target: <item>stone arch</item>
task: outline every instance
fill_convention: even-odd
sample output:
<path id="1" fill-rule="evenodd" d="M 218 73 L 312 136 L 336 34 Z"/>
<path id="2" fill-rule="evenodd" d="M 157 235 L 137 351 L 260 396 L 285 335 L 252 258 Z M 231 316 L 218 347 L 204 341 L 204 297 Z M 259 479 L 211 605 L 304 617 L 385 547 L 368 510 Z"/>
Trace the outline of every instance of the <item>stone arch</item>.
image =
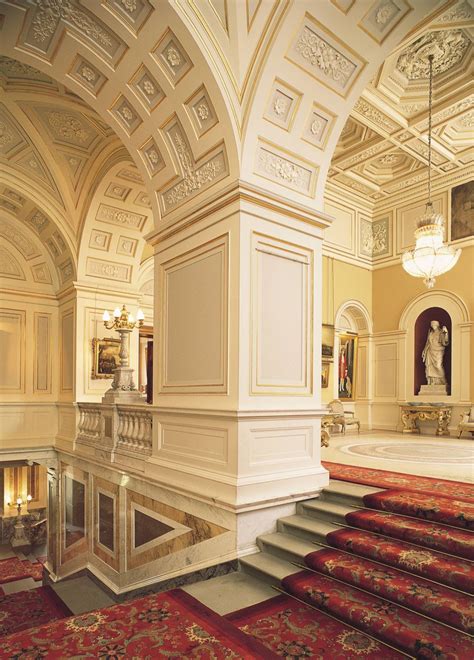
<path id="1" fill-rule="evenodd" d="M 141 2 L 139 11 L 129 11 L 127 6 L 92 4 L 89 8 L 73 1 L 62 7 L 58 14 L 52 14 L 42 2 L 24 7 L 8 5 L 4 7 L 5 20 L 3 29 L 2 54 L 17 60 L 23 68 L 33 67 L 63 84 L 88 103 L 117 134 L 134 160 L 146 184 L 156 225 L 160 226 L 160 217 L 167 215 L 170 220 L 183 213 L 183 208 L 201 192 L 238 173 L 238 153 L 235 122 L 229 115 L 219 81 L 192 33 L 184 24 L 171 3 L 164 2 L 156 9 L 148 2 Z M 161 26 L 160 35 L 156 33 L 156 25 Z"/>
<path id="2" fill-rule="evenodd" d="M 423 311 L 434 307 L 444 309 L 450 317 L 452 322 L 451 353 L 451 368 L 452 378 L 450 395 L 443 397 L 438 396 L 438 400 L 445 399 L 450 402 L 457 403 L 469 401 L 470 391 L 470 318 L 467 306 L 461 298 L 452 292 L 444 290 L 426 291 L 418 296 L 407 305 L 400 316 L 399 329 L 402 334 L 400 346 L 400 361 L 402 365 L 406 365 L 402 374 L 401 393 L 406 400 L 414 400 L 418 395 L 414 393 L 414 370 L 411 368 L 415 361 L 414 348 L 414 337 L 416 320 Z"/>
<path id="3" fill-rule="evenodd" d="M 372 320 L 366 307 L 360 302 L 356 300 L 350 300 L 343 303 L 336 312 L 335 319 L 335 328 L 348 329 L 359 334 L 372 334 Z M 349 328 L 344 326 L 344 322 L 345 318 L 349 324 Z"/>
<path id="4" fill-rule="evenodd" d="M 441 4 L 423 0 L 412 7 L 408 5 L 385 23 L 382 40 L 366 16 L 376 13 L 382 2 L 374 2 L 369 10 L 364 3 L 351 3 L 347 11 L 337 2 L 318 3 L 316 13 L 314 3 L 304 1 L 287 4 L 279 20 L 275 19 L 271 27 L 273 31 L 259 62 L 253 72 L 253 81 L 258 84 L 258 95 L 248 101 L 244 109 L 243 128 L 242 178 L 257 182 L 267 179 L 266 186 L 277 192 L 283 186 L 288 197 L 322 208 L 327 174 L 339 136 L 349 115 L 367 84 L 390 53 L 415 26 L 435 12 Z"/>

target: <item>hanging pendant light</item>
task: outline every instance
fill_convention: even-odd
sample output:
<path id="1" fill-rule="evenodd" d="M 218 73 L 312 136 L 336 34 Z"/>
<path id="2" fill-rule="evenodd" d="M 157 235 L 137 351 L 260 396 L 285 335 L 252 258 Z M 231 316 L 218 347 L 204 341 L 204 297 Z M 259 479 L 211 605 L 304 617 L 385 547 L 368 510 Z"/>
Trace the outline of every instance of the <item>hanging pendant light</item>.
<path id="1" fill-rule="evenodd" d="M 428 136 L 428 199 L 424 213 L 418 221 L 417 228 L 414 233 L 415 239 L 415 248 L 404 252 L 402 256 L 402 265 L 406 272 L 415 277 L 422 277 L 428 289 L 434 286 L 436 277 L 450 270 L 457 262 L 461 253 L 461 249 L 455 249 L 443 243 L 445 222 L 443 216 L 435 212 L 431 199 L 431 138 L 432 116 L 432 97 L 433 57 L 431 53 L 428 57 L 429 63 L 429 113 Z"/>

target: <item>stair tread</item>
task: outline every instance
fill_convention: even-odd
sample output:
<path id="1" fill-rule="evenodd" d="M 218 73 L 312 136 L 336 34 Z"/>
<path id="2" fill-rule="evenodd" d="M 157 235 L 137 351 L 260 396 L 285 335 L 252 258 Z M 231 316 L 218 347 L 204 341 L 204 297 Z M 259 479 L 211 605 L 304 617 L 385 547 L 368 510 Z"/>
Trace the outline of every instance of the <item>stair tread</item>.
<path id="1" fill-rule="evenodd" d="M 327 512 L 335 514 L 339 516 L 344 516 L 348 513 L 359 510 L 358 508 L 326 500 L 310 500 L 310 501 L 302 503 L 302 507 L 309 510 Z"/>
<path id="2" fill-rule="evenodd" d="M 291 516 L 283 517 L 279 519 L 284 525 L 301 528 L 314 533 L 318 535 L 322 534 L 326 535 L 326 534 L 339 528 L 338 526 L 300 514 L 296 514 Z"/>
<path id="3" fill-rule="evenodd" d="M 323 493 L 337 494 L 338 495 L 352 497 L 362 497 L 367 494 L 370 494 L 384 490 L 380 487 L 374 487 L 366 485 L 331 479 L 328 485 L 323 489 Z"/>
<path id="4" fill-rule="evenodd" d="M 259 552 L 241 558 L 240 561 L 244 566 L 248 566 L 275 578 L 276 580 L 280 581 L 289 575 L 300 571 L 302 569 L 293 565 L 289 562 L 268 553 Z"/>
<path id="5" fill-rule="evenodd" d="M 298 555 L 302 558 L 315 549 L 314 544 L 310 542 L 290 534 L 288 534 L 281 532 L 276 532 L 274 533 L 266 534 L 259 537 L 259 539 L 266 545 L 270 545 L 284 549 Z"/>

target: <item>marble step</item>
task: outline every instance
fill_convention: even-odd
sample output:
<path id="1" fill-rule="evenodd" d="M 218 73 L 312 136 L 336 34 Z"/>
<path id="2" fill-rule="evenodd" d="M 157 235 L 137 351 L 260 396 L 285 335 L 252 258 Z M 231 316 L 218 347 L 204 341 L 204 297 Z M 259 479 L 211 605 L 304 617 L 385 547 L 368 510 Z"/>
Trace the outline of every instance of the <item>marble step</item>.
<path id="1" fill-rule="evenodd" d="M 374 487 L 336 480 L 330 480 L 328 486 L 324 488 L 321 494 L 320 499 L 324 501 L 333 502 L 350 506 L 360 507 L 364 506 L 363 497 L 366 495 L 378 492 L 384 489 L 378 487 Z"/>
<path id="2" fill-rule="evenodd" d="M 240 558 L 240 568 L 248 574 L 261 580 L 273 586 L 280 586 L 280 582 L 287 576 L 298 572 L 302 569 L 285 560 L 275 556 L 267 552 L 260 552 Z"/>
<path id="3" fill-rule="evenodd" d="M 303 563 L 306 555 L 318 548 L 310 541 L 296 536 L 292 534 L 290 528 L 289 533 L 279 532 L 267 534 L 258 537 L 258 545 L 262 551 L 290 562 L 298 562 Z"/>
<path id="4" fill-rule="evenodd" d="M 357 508 L 336 502 L 319 499 L 310 500 L 300 503 L 297 508 L 297 513 L 301 515 L 317 519 L 329 523 L 339 523 L 346 524 L 345 516 L 349 513 L 358 510 Z"/>
<path id="5" fill-rule="evenodd" d="M 316 519 L 312 517 L 304 515 L 294 515 L 278 519 L 277 530 L 286 534 L 296 536 L 310 543 L 325 543 L 327 534 L 332 531 L 339 529 L 339 527 L 326 521 Z M 318 549 L 313 545 L 313 550 Z"/>

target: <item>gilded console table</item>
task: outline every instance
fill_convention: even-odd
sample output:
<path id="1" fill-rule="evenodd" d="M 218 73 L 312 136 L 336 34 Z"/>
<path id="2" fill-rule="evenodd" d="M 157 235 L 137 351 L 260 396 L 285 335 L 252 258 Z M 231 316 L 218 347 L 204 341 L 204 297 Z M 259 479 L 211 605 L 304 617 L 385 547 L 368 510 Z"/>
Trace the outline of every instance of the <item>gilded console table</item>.
<path id="1" fill-rule="evenodd" d="M 440 436 L 445 435 L 450 436 L 448 428 L 451 418 L 451 406 L 411 405 L 400 405 L 401 413 L 401 419 L 403 426 L 402 433 L 420 433 L 419 422 L 429 420 L 435 420 L 437 423 L 436 435 Z"/>

